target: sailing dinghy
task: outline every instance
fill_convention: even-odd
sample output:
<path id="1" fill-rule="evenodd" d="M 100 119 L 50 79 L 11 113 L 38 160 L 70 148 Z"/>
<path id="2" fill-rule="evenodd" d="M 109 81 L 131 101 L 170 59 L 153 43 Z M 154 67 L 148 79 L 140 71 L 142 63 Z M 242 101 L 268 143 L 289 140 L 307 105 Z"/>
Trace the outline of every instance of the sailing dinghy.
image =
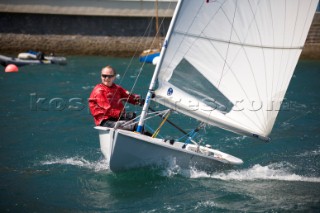
<path id="1" fill-rule="evenodd" d="M 118 128 L 96 127 L 99 131 L 101 149 L 104 156 L 108 159 L 111 170 L 115 172 L 145 166 L 165 164 L 169 161 L 173 162 L 181 168 L 194 168 L 207 171 L 214 171 L 229 165 L 239 165 L 243 163 L 241 159 L 206 146 L 200 146 L 192 139 L 192 135 L 188 135 L 188 142 L 168 141 L 142 134 L 145 127 L 145 121 L 150 114 L 149 107 L 151 101 L 155 101 L 170 109 L 194 118 L 200 122 L 242 135 L 268 141 L 278 113 L 304 44 L 319 0 L 253 0 L 249 1 L 231 0 L 179 0 L 161 52 L 159 62 L 156 66 L 139 120 L 137 132 L 131 132 Z"/>

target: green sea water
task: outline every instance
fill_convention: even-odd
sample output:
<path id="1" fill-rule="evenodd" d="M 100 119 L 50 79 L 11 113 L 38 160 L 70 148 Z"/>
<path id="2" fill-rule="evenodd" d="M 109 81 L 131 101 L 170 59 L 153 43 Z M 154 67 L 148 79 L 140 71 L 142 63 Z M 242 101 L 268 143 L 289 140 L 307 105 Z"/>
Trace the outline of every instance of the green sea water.
<path id="1" fill-rule="evenodd" d="M 18 73 L 5 73 L 3 68 L 0 74 L 0 129 L 1 133 L 0 146 L 0 212 L 7 212 L 320 212 L 320 61 L 300 61 L 296 69 L 283 106 L 271 135 L 272 141 L 268 144 L 208 126 L 200 135 L 200 140 L 211 145 L 215 148 L 236 156 L 244 160 L 244 164 L 231 170 L 209 174 L 191 169 L 182 170 L 173 165 L 165 169 L 138 169 L 118 174 L 111 172 L 100 151 L 98 133 L 93 129 L 94 123 L 87 106 L 87 100 L 93 87 L 100 81 L 100 67 L 110 64 L 116 68 L 120 76 L 117 82 L 129 90 L 134 86 L 133 92 L 145 96 L 154 67 L 150 65 L 141 66 L 137 58 L 116 58 L 92 56 L 69 56 L 67 66 L 48 65 L 22 66 Z M 187 129 L 196 127 L 193 120 L 173 114 L 172 118 L 179 125 Z M 161 135 L 174 137 L 182 136 L 177 130 L 166 127 Z M 140 108 L 130 107 L 138 112 Z"/>

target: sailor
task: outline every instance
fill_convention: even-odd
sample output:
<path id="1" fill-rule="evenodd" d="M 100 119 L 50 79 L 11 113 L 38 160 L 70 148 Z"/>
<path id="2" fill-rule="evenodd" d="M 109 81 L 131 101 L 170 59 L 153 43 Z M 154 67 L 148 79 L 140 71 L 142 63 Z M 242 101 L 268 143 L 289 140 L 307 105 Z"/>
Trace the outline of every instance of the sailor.
<path id="1" fill-rule="evenodd" d="M 134 118 L 137 116 L 134 112 L 126 112 L 124 106 L 124 102 L 128 102 L 135 105 L 143 105 L 144 101 L 140 96 L 135 94 L 131 94 L 126 90 L 120 86 L 114 83 L 116 75 L 116 70 L 110 66 L 105 66 L 101 71 L 101 79 L 102 83 L 96 85 L 91 93 L 89 100 L 89 107 L 92 115 L 93 115 L 96 126 L 117 127 L 129 130 L 134 130 L 134 125 L 121 126 Z"/>

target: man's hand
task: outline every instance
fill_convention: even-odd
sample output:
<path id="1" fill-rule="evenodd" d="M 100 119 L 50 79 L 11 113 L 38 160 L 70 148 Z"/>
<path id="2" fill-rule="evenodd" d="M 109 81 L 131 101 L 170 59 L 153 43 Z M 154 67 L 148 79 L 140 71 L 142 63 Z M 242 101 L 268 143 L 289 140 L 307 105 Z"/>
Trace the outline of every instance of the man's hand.
<path id="1" fill-rule="evenodd" d="M 136 113 L 134 112 L 126 112 L 128 113 L 123 113 L 120 118 L 120 120 L 131 120 L 135 118 L 136 117 Z"/>
<path id="2" fill-rule="evenodd" d="M 145 99 L 139 99 L 138 101 L 138 105 L 141 106 L 143 106 L 145 102 Z"/>

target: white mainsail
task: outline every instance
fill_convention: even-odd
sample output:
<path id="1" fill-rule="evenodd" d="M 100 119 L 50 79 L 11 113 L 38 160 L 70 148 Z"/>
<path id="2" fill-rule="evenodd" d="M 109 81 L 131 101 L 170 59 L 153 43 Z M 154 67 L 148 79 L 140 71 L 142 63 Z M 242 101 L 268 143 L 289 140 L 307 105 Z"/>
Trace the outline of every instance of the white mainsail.
<path id="1" fill-rule="evenodd" d="M 238 133 L 266 139 L 271 131 L 303 47 L 319 0 L 185 0 L 181 0 L 178 5 L 175 22 L 172 27 L 165 51 L 158 66 L 159 72 L 158 80 L 159 86 L 155 92 L 156 96 L 156 101 L 201 121 Z"/>

